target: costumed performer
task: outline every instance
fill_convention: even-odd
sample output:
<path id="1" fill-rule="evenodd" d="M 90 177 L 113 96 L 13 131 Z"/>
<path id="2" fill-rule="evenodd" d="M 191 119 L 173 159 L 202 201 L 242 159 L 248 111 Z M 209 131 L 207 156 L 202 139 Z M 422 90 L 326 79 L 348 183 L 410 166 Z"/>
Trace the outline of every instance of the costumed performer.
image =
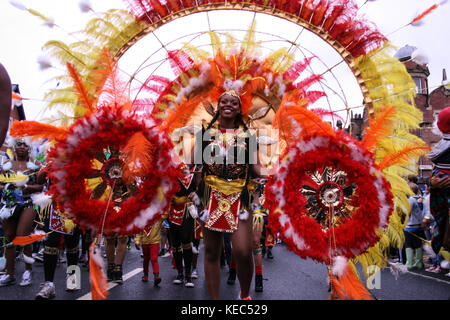
<path id="1" fill-rule="evenodd" d="M 195 152 L 201 151 L 202 171 L 200 179 L 196 181 L 197 190 L 189 196 L 194 203 L 197 195 L 201 200 L 201 210 L 199 217 L 204 222 L 203 229 L 205 252 L 204 266 L 206 282 L 211 299 L 220 299 L 220 257 L 222 250 L 224 232 L 228 232 L 232 234 L 233 255 L 236 261 L 238 278 L 241 286 L 240 299 L 250 300 L 249 292 L 252 279 L 253 268 L 252 241 L 252 214 L 250 210 L 251 196 L 249 191 L 251 178 L 260 176 L 262 169 L 258 162 L 256 141 L 251 141 L 252 138 L 243 120 L 241 101 L 240 96 L 233 90 L 224 92 L 219 98 L 217 110 L 210 123 L 202 128 L 201 144 L 196 137 Z M 191 160 L 195 160 L 194 152 L 191 156 Z M 255 150 L 251 152 L 252 145 Z M 197 174 L 196 179 L 200 178 Z"/>
<path id="2" fill-rule="evenodd" d="M 5 237 L 8 243 L 5 250 L 6 266 L 7 273 L 0 277 L 0 286 L 10 285 L 16 283 L 15 274 L 15 269 L 16 247 L 13 241 L 17 237 L 23 237 L 28 236 L 32 233 L 36 212 L 31 197 L 33 193 L 42 191 L 44 185 L 37 183 L 37 173 L 41 165 L 39 161 L 35 161 L 30 158 L 31 143 L 22 138 L 13 141 L 14 153 L 11 157 L 7 154 L 8 159 L 1 167 L 2 181 L 0 184 L 0 189 L 2 193 L 0 207 L 0 218 L 2 221 Z M 26 286 L 31 285 L 32 279 L 32 246 L 28 244 L 23 246 L 23 252 L 26 268 L 22 276 L 20 286 Z"/>

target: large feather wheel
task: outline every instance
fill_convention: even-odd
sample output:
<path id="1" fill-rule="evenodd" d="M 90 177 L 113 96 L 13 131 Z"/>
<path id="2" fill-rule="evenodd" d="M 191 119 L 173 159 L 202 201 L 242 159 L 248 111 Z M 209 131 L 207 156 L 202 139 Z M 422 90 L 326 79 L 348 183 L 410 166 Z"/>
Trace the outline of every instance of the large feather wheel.
<path id="1" fill-rule="evenodd" d="M 50 192 L 61 208 L 80 226 L 108 234 L 114 233 L 131 235 L 153 224 L 169 206 L 171 196 L 176 192 L 178 171 L 170 153 L 172 146 L 170 140 L 157 128 L 152 120 L 140 120 L 135 114 L 119 109 L 101 109 L 95 113 L 76 122 L 71 128 L 66 139 L 58 143 L 50 155 L 53 170 L 50 175 L 53 182 Z"/>
<path id="2" fill-rule="evenodd" d="M 336 255 L 354 258 L 375 244 L 380 238 L 380 232 L 387 226 L 393 207 L 393 197 L 390 191 L 390 186 L 373 160 L 373 156 L 350 137 L 339 134 L 335 136 L 310 136 L 290 147 L 277 173 L 270 178 L 266 188 L 266 203 L 271 213 L 269 217 L 273 230 L 279 233 L 289 248 L 304 258 L 309 257 L 317 261 L 331 263 Z M 292 207 L 292 203 L 299 204 Z"/>

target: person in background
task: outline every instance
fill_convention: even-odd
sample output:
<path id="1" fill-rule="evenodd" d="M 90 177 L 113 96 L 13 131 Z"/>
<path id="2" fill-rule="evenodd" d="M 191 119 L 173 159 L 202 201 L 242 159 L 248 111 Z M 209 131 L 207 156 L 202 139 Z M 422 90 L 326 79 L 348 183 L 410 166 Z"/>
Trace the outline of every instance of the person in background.
<path id="1" fill-rule="evenodd" d="M 157 222 L 148 230 L 144 230 L 136 235 L 135 244 L 136 249 L 140 250 L 142 245 L 143 259 L 143 271 L 142 282 L 148 282 L 149 264 L 151 261 L 154 278 L 154 286 L 156 286 L 161 282 L 161 278 L 159 272 L 158 255 L 159 251 L 159 247 L 161 239 L 161 231 L 163 222 L 167 217 L 167 213 L 161 217 L 161 219 Z"/>
<path id="2" fill-rule="evenodd" d="M 107 270 L 107 276 L 108 280 L 119 284 L 123 284 L 123 262 L 124 262 L 127 250 L 127 245 L 128 237 L 121 235 L 116 235 L 112 236 L 106 236 L 106 256 L 108 265 Z"/>
<path id="3" fill-rule="evenodd" d="M 418 196 L 419 191 L 419 187 L 415 184 L 410 182 L 409 185 L 414 194 L 408 198 L 410 206 L 410 210 L 408 220 L 405 229 L 405 241 L 406 263 L 408 270 L 417 269 L 423 269 L 423 257 L 422 240 L 425 236 L 422 226 L 423 215 L 423 211 L 420 206 L 418 201 L 420 197 Z"/>

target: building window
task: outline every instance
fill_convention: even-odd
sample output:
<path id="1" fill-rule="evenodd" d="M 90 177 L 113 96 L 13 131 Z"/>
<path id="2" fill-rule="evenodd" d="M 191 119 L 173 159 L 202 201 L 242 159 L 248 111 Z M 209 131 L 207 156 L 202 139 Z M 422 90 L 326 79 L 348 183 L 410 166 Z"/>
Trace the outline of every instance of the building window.
<path id="1" fill-rule="evenodd" d="M 413 77 L 413 79 L 416 85 L 416 92 L 419 94 L 427 94 L 427 90 L 425 80 L 423 78 L 417 77 Z"/>

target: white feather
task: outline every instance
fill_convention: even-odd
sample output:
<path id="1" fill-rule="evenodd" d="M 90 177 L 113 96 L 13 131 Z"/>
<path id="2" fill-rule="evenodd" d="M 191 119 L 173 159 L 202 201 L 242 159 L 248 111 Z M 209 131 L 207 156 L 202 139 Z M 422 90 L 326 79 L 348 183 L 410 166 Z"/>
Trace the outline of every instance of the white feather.
<path id="1" fill-rule="evenodd" d="M 44 192 L 40 192 L 42 193 L 37 193 L 31 194 L 31 198 L 33 203 L 41 208 L 45 208 L 49 205 L 51 204 L 52 200 L 51 196 L 48 195 Z"/>
<path id="2" fill-rule="evenodd" d="M 39 69 L 42 71 L 53 67 L 53 66 L 50 60 L 47 56 L 42 56 L 42 55 L 37 58 L 37 61 L 39 65 Z"/>
<path id="3" fill-rule="evenodd" d="M 29 180 L 28 176 L 25 176 L 26 178 L 22 180 L 18 181 L 11 182 L 15 185 L 14 186 L 18 187 L 22 187 L 25 186 L 25 185 Z"/>
<path id="4" fill-rule="evenodd" d="M 26 264 L 33 264 L 35 261 L 35 259 L 26 255 L 22 253 L 21 256 L 23 260 Z"/>
<path id="5" fill-rule="evenodd" d="M 50 28 L 52 28 L 56 25 L 54 20 L 55 19 L 51 17 L 49 18 L 48 19 L 48 20 L 44 22 L 44 25 Z"/>
<path id="6" fill-rule="evenodd" d="M 94 244 L 94 246 L 90 248 L 90 259 L 92 259 L 94 263 L 98 266 L 101 271 L 105 270 L 105 266 L 104 261 L 101 255 L 101 249 L 97 247 Z"/>
<path id="7" fill-rule="evenodd" d="M 334 263 L 332 267 L 332 273 L 336 276 L 341 277 L 344 273 L 348 265 L 347 259 L 345 257 L 341 256 L 337 256 L 334 260 Z"/>
<path id="8" fill-rule="evenodd" d="M 416 49 L 411 55 L 412 60 L 417 63 L 423 65 L 425 65 L 429 63 L 429 59 L 425 52 L 422 50 L 420 49 Z"/>
<path id="9" fill-rule="evenodd" d="M 6 206 L 2 206 L 4 207 L 0 209 L 0 221 L 3 220 L 5 220 L 11 217 L 15 209 L 15 207 L 11 208 L 7 208 Z"/>
<path id="10" fill-rule="evenodd" d="M 23 4 L 20 2 L 11 0 L 9 1 L 11 5 L 17 8 L 17 9 L 26 11 L 27 9 L 27 7 Z"/>
<path id="11" fill-rule="evenodd" d="M 9 162 L 4 163 L 2 167 L 3 171 L 8 171 L 12 169 L 13 165 L 11 161 L 7 161 Z"/>
<path id="12" fill-rule="evenodd" d="M 79 6 L 80 10 L 84 13 L 88 12 L 93 9 L 92 8 L 91 4 L 89 0 L 83 0 L 79 1 Z"/>
<path id="13" fill-rule="evenodd" d="M 404 274 L 408 272 L 406 265 L 405 265 L 402 263 L 393 263 L 389 262 L 391 272 L 395 278 L 397 280 L 400 274 Z"/>

